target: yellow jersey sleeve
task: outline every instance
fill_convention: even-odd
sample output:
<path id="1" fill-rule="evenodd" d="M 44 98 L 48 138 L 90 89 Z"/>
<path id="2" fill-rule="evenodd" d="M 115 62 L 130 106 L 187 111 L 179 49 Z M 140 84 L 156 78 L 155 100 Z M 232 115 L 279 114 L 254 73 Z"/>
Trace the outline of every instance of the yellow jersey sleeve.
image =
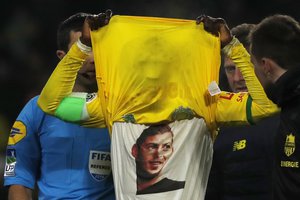
<path id="1" fill-rule="evenodd" d="M 59 63 L 53 72 L 43 89 L 40 95 L 38 100 L 38 104 L 42 110 L 48 114 L 53 115 L 67 121 L 78 123 L 88 127 L 105 127 L 104 117 L 102 113 L 100 101 L 96 94 L 93 98 L 89 98 L 89 94 L 85 93 L 80 94 L 80 95 L 72 93 L 73 87 L 74 86 L 78 70 L 79 70 L 88 54 L 83 53 L 78 47 L 77 44 L 74 44 L 69 51 L 65 56 Z M 90 112 L 93 115 L 89 115 Z"/>
<path id="2" fill-rule="evenodd" d="M 247 122 L 253 125 L 257 121 L 262 118 L 279 112 L 279 108 L 270 100 L 268 98 L 263 88 L 260 83 L 255 74 L 253 65 L 250 59 L 250 55 L 240 42 L 236 39 L 235 37 L 229 46 L 225 47 L 224 53 L 234 62 L 241 72 L 245 80 L 248 89 L 248 93 L 231 93 L 223 92 L 219 95 L 218 99 L 216 115 L 216 119 L 219 125 L 230 123 L 242 123 Z"/>

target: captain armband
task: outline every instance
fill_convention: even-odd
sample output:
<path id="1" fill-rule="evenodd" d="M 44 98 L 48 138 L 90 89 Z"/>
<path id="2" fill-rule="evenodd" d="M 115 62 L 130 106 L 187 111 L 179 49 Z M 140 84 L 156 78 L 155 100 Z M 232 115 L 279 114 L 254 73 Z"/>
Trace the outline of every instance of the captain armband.
<path id="1" fill-rule="evenodd" d="M 73 122 L 77 122 L 89 119 L 89 116 L 87 110 L 86 101 L 87 93 L 73 93 L 63 99 L 57 109 L 55 113 L 55 116 L 63 120 Z"/>

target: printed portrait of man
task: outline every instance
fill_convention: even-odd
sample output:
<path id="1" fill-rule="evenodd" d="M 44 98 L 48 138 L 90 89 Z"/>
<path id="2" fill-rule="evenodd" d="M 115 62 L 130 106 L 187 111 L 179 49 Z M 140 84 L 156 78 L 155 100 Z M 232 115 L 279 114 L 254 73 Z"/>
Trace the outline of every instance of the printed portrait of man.
<path id="1" fill-rule="evenodd" d="M 173 139 L 174 135 L 170 127 L 166 124 L 164 125 L 154 125 L 147 128 L 143 130 L 143 131 L 132 148 L 132 154 L 135 159 L 136 163 L 137 185 L 137 195 L 144 194 L 158 193 L 176 190 L 184 188 L 185 181 L 180 181 L 172 180 L 166 177 L 161 174 L 163 168 L 166 164 L 168 160 L 172 155 L 174 150 L 173 145 Z"/>

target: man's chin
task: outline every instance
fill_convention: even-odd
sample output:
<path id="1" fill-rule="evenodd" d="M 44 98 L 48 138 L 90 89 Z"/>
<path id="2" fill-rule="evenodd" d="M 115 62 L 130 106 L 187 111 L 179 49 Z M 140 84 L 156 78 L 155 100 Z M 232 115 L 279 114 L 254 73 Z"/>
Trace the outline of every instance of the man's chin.
<path id="1" fill-rule="evenodd" d="M 159 172 L 153 173 L 151 173 L 143 171 L 144 172 L 139 172 L 138 175 L 139 177 L 145 180 L 150 180 L 158 176 L 159 174 Z"/>

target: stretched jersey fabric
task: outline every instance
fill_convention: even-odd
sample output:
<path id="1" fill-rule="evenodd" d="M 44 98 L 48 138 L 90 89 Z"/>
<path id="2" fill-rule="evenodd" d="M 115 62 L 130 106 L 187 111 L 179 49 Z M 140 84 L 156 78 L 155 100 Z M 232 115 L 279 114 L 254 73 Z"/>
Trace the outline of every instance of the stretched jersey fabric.
<path id="1" fill-rule="evenodd" d="M 10 134 L 7 148 L 6 163 L 4 177 L 4 186 L 18 184 L 33 189 L 36 182 L 39 189 L 39 199 L 103 199 L 110 200 L 115 199 L 111 170 L 110 145 L 110 138 L 107 129 L 89 128 L 85 128 L 75 124 L 65 122 L 59 119 L 44 113 L 37 105 L 37 96 L 29 101 L 20 114 L 14 124 Z"/>
<path id="2" fill-rule="evenodd" d="M 97 71 L 98 84 L 100 88 L 100 96 L 106 119 L 107 124 L 112 125 L 113 122 L 120 121 L 130 121 L 135 123 L 144 124 L 155 123 L 163 121 L 172 121 L 176 119 L 176 109 L 185 108 L 192 110 L 196 115 L 204 118 L 209 123 L 215 120 L 214 112 L 216 104 L 213 105 L 211 99 L 207 94 L 208 85 L 213 81 L 217 81 L 220 62 L 220 42 L 218 37 L 215 37 L 203 30 L 203 26 L 197 26 L 194 20 L 186 20 L 159 18 L 123 16 L 114 16 L 108 25 L 92 33 L 93 49 Z M 128 119 L 130 115 L 132 118 Z"/>

